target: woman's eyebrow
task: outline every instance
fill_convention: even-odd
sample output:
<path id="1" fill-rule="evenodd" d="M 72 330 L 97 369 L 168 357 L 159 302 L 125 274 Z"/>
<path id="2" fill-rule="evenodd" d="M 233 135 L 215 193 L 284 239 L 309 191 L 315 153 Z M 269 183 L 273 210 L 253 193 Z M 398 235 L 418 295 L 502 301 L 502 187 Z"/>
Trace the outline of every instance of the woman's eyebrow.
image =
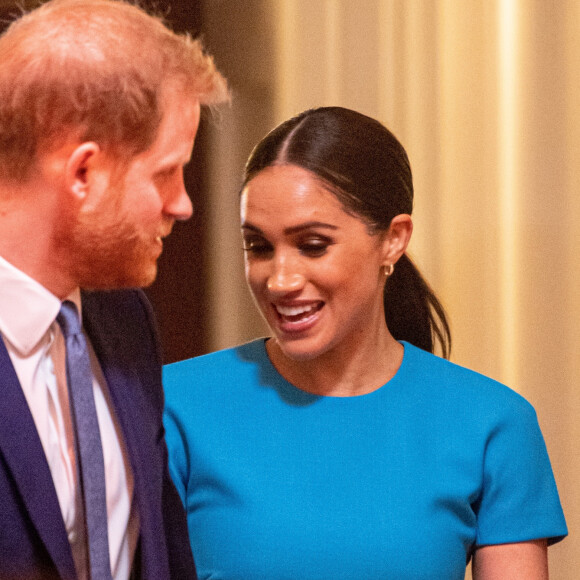
<path id="1" fill-rule="evenodd" d="M 284 229 L 284 235 L 291 235 L 300 232 L 304 230 L 320 228 L 326 229 L 337 230 L 338 228 L 337 226 L 323 222 L 317 221 L 309 221 L 299 225 L 289 227 Z M 246 229 L 262 234 L 262 230 L 256 226 L 248 222 L 246 222 L 241 225 L 242 229 Z"/>

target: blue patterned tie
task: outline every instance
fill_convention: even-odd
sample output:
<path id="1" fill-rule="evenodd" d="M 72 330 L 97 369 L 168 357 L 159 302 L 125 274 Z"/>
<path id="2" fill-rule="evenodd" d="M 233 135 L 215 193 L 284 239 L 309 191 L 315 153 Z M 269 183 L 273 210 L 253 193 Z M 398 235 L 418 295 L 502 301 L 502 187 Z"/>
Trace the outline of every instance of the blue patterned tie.
<path id="1" fill-rule="evenodd" d="M 76 435 L 77 452 L 88 542 L 89 566 L 91 580 L 110 580 L 111 576 L 108 542 L 107 515 L 104 464 L 102 447 L 93 392 L 92 374 L 86 340 L 82 332 L 76 305 L 69 301 L 64 301 L 57 319 L 65 338 L 66 348 L 66 363 L 69 394 Z"/>

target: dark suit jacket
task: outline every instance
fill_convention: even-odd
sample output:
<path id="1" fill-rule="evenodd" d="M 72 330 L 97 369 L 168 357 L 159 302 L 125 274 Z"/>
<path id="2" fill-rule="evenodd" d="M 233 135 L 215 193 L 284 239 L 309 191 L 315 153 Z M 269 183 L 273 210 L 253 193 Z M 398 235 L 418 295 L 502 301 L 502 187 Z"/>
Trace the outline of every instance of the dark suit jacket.
<path id="1" fill-rule="evenodd" d="M 162 423 L 163 395 L 161 384 L 161 364 L 155 327 L 151 309 L 142 292 L 135 290 L 106 292 L 84 292 L 82 297 L 84 326 L 90 338 L 107 382 L 117 417 L 122 429 L 133 472 L 135 494 L 140 520 L 140 534 L 135 566 L 136 578 L 152 580 L 176 579 L 183 580 L 196 578 L 188 537 L 184 510 L 168 473 L 167 454 Z M 5 580 L 74 580 L 76 576 L 72 555 L 47 461 L 30 411 L 5 347 L 0 338 L 0 579 Z"/>

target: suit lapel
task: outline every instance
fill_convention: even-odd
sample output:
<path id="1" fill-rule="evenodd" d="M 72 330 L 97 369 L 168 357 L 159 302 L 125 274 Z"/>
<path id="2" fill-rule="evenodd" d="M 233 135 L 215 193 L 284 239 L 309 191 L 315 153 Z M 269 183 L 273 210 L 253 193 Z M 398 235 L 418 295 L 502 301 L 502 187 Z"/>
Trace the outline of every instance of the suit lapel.
<path id="1" fill-rule="evenodd" d="M 0 384 L 1 388 L 0 419 L 0 452 L 3 456 L 14 479 L 30 518 L 61 576 L 69 578 L 75 577 L 74 563 L 51 474 L 34 421 L 3 340 L 0 336 Z"/>
<path id="2" fill-rule="evenodd" d="M 131 461 L 131 466 L 135 471 L 135 454 L 138 450 L 134 434 L 136 418 L 132 410 L 137 403 L 133 395 L 135 388 L 139 386 L 138 378 L 130 364 L 124 361 L 121 354 L 123 350 L 122 339 L 117 329 L 107 330 L 107 321 L 113 314 L 104 309 L 100 310 L 100 302 L 96 300 L 97 295 L 90 293 L 82 296 L 83 310 L 83 325 L 89 337 L 105 378 L 114 407 L 116 416 L 120 424 Z M 134 473 L 135 480 L 138 475 Z"/>
<path id="3" fill-rule="evenodd" d="M 159 549 L 164 541 L 164 536 L 159 536 L 158 529 L 152 536 L 151 494 L 147 468 L 150 461 L 147 450 L 143 443 L 144 439 L 143 432 L 150 427 L 142 423 L 148 418 L 143 406 L 142 384 L 136 371 L 133 357 L 127 351 L 126 329 L 120 327 L 116 312 L 108 305 L 103 305 L 106 295 L 91 292 L 83 294 L 83 325 L 89 337 L 107 383 L 109 391 L 124 438 L 133 473 L 134 487 L 134 501 L 137 506 L 140 522 L 141 565 L 143 569 L 143 577 L 163 577 L 163 569 L 156 550 L 146 549 L 152 541 Z"/>

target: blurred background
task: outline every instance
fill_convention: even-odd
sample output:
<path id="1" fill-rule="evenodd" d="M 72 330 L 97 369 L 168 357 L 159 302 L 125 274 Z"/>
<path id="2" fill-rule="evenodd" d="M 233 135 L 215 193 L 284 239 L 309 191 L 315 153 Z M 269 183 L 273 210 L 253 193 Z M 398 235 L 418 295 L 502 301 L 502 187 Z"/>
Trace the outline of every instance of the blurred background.
<path id="1" fill-rule="evenodd" d="M 510 385 L 535 405 L 553 464 L 571 536 L 550 550 L 551 579 L 577 580 L 580 569 L 580 257 L 580 2 L 574 0 L 291 0 L 159 0 L 154 2 L 176 29 L 200 35 L 229 80 L 233 94 L 232 106 L 205 113 L 186 181 L 197 211 L 190 222 L 178 225 L 166 245 L 157 282 L 148 291 L 157 311 L 167 362 L 233 345 L 267 333 L 244 285 L 237 195 L 244 162 L 253 145 L 274 125 L 304 109 L 324 105 L 343 105 L 377 118 L 396 134 L 408 151 L 415 179 L 415 230 L 410 252 L 444 303 L 451 321 L 453 337 L 452 360 Z M 7 19 L 17 2 L 0 0 L 0 18 Z"/>

